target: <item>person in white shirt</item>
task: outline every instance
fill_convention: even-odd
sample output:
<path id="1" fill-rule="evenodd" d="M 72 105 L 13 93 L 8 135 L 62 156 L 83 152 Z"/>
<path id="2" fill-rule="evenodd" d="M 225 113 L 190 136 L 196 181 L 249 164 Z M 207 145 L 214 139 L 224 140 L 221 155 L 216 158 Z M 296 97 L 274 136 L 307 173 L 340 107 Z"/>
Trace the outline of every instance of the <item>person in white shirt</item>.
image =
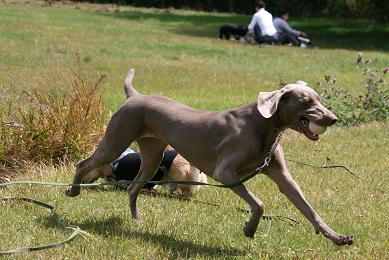
<path id="1" fill-rule="evenodd" d="M 254 31 L 256 38 L 258 43 L 262 43 L 273 44 L 279 42 L 277 31 L 273 23 L 273 16 L 267 11 L 265 9 L 266 4 L 262 1 L 256 1 L 256 8 L 257 12 L 253 16 L 248 28 L 249 31 Z"/>

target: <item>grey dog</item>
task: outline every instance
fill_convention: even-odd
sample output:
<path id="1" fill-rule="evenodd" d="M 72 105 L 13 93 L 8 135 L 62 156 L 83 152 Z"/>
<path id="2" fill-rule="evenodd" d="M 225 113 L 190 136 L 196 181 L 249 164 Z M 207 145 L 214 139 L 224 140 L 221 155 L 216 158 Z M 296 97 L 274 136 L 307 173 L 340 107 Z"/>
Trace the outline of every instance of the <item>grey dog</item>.
<path id="1" fill-rule="evenodd" d="M 269 166 L 264 169 L 264 174 L 276 183 L 279 189 L 301 212 L 312 224 L 316 232 L 322 234 L 337 245 L 350 245 L 354 240 L 353 236 L 340 235 L 330 228 L 306 200 L 301 190 L 288 171 L 282 148 L 276 141 L 283 129 L 290 128 L 303 134 L 309 139 L 315 141 L 320 137 L 309 130 L 309 122 L 326 127 L 336 123 L 337 117 L 320 103 L 320 97 L 315 91 L 302 82 L 287 85 L 279 90 L 259 93 L 258 100 L 242 107 L 216 112 L 200 111 L 165 97 L 140 95 L 132 86 L 134 70 L 130 69 L 124 83 L 129 99 L 112 115 L 103 138 L 92 155 L 77 164 L 73 184 L 82 183 L 82 177 L 90 171 L 113 161 L 134 141 L 138 141 L 142 162 L 136 180 L 150 180 L 156 172 L 162 158 L 165 147 L 169 144 L 181 155 L 203 172 L 217 181 L 227 185 L 238 182 L 262 164 L 272 147 L 276 144 L 272 160 Z M 248 237 L 253 237 L 264 211 L 264 205 L 243 183 L 230 189 L 250 205 L 252 217 L 245 223 L 244 234 Z M 132 217 L 138 221 L 139 217 L 136 201 L 144 184 L 133 184 L 128 187 L 128 192 Z M 73 197 L 80 193 L 80 187 L 73 186 L 66 189 L 66 195 Z"/>

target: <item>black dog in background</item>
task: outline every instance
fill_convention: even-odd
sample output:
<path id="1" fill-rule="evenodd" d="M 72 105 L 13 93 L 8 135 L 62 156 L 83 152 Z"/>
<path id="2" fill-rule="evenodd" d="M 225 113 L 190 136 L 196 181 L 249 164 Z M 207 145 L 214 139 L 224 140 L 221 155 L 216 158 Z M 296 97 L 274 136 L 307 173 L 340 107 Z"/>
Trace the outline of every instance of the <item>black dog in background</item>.
<path id="1" fill-rule="evenodd" d="M 224 25 L 222 25 L 219 30 L 219 38 L 228 40 L 232 37 L 231 36 L 235 38 L 236 40 L 240 40 L 240 39 L 245 37 L 248 31 L 248 29 L 246 25 L 226 24 Z"/>

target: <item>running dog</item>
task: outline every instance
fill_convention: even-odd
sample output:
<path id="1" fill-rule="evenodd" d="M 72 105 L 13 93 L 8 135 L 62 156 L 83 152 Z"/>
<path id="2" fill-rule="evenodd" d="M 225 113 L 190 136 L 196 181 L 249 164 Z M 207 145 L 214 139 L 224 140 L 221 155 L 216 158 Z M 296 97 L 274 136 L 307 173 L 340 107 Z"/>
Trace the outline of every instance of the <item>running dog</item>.
<path id="1" fill-rule="evenodd" d="M 337 245 L 349 245 L 353 243 L 353 236 L 340 235 L 328 226 L 307 201 L 298 185 L 294 180 L 287 167 L 283 151 L 277 141 L 281 132 L 288 127 L 305 135 L 309 140 L 316 141 L 320 138 L 310 128 L 311 123 L 322 128 L 334 125 L 338 118 L 320 103 L 320 96 L 303 82 L 289 84 L 278 90 L 260 93 L 257 101 L 238 108 L 212 112 L 198 110 L 164 97 L 141 95 L 131 86 L 134 72 L 131 68 L 125 81 L 125 88 L 129 98 L 111 117 L 104 136 L 92 155 L 77 164 L 73 184 L 79 184 L 90 171 L 112 162 L 134 141 L 138 142 L 143 163 L 135 180 L 144 181 L 150 180 L 155 174 L 163 157 L 163 153 L 167 145 L 171 146 L 190 163 L 215 180 L 226 185 L 238 183 L 241 179 L 250 174 L 271 155 L 272 159 L 269 165 L 262 172 L 278 185 L 279 190 L 291 201 L 312 224 L 316 232 L 320 233 Z M 244 228 L 244 234 L 248 237 L 253 237 L 264 211 L 264 203 L 241 183 L 232 187 L 231 190 L 243 199 L 251 207 L 251 215 Z M 128 187 L 131 214 L 134 219 L 140 219 L 137 208 L 137 198 L 144 184 L 135 183 Z M 80 193 L 80 186 L 71 186 L 66 191 L 66 195 L 73 197 Z M 269 152 L 274 147 L 274 153 Z"/>

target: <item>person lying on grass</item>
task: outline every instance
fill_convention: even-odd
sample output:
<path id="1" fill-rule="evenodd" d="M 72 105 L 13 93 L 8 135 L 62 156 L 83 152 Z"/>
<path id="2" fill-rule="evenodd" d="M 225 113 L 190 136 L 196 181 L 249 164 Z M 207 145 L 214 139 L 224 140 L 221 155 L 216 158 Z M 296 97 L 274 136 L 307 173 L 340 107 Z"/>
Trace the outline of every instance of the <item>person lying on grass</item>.
<path id="1" fill-rule="evenodd" d="M 82 183 L 91 183 L 96 181 L 101 178 L 108 182 L 114 182 L 133 181 L 137 175 L 139 171 L 141 163 L 141 158 L 140 153 L 135 152 L 131 149 L 127 148 L 113 163 L 104 165 L 101 167 L 90 172 L 83 178 Z M 157 171 L 151 181 L 191 181 L 207 183 L 207 178 L 205 174 L 201 172 L 175 151 L 173 150 L 166 150 L 164 154 L 163 158 Z M 180 191 L 183 196 L 187 197 L 191 197 L 200 189 L 201 185 L 169 184 L 163 185 L 168 188 L 170 192 Z M 151 190 L 155 188 L 156 184 L 148 183 L 144 185 L 143 189 Z"/>

